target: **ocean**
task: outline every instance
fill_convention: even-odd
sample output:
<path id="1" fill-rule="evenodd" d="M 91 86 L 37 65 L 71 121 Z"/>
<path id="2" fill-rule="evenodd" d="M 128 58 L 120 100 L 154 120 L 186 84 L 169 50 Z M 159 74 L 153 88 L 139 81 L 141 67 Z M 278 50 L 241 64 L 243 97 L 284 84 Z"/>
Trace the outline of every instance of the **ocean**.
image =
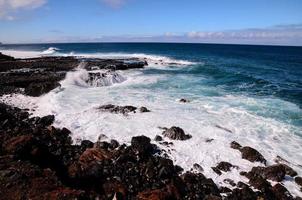
<path id="1" fill-rule="evenodd" d="M 199 164 L 204 168 L 204 173 L 218 183 L 223 184 L 223 179 L 231 178 L 235 181 L 245 181 L 236 170 L 218 177 L 210 168 L 221 161 L 227 161 L 239 166 L 241 171 L 251 169 L 255 164 L 241 159 L 240 152 L 230 148 L 230 142 L 235 141 L 255 148 L 261 152 L 271 165 L 278 155 L 287 160 L 298 173 L 302 174 L 302 73 L 302 47 L 200 44 L 140 43 L 78 43 L 76 44 L 40 44 L 6 45 L 0 46 L 0 51 L 20 58 L 55 55 L 60 56 L 74 56 L 96 58 L 121 58 L 136 57 L 147 60 L 149 65 L 143 69 L 135 69 L 117 72 L 121 78 L 117 81 L 109 80 L 104 81 L 103 87 L 96 87 L 86 84 L 84 80 L 88 72 L 79 66 L 76 71 L 68 73 L 65 80 L 61 82 L 62 87 L 51 92 L 41 97 L 29 97 L 21 95 L 6 97 L 5 101 L 16 106 L 33 109 L 33 115 L 55 114 L 56 118 L 55 125 L 59 127 L 66 127 L 73 132 L 73 138 L 75 142 L 85 139 L 96 141 L 100 134 L 104 134 L 109 138 L 116 139 L 121 142 L 129 143 L 132 136 L 143 135 L 153 138 L 163 131 L 157 127 L 179 126 L 187 133 L 193 135 L 192 139 L 185 141 L 173 141 L 174 145 L 168 147 L 158 144 L 161 148 L 166 149 L 170 158 L 177 164 L 189 170 L 195 162 Z M 99 112 L 96 108 L 101 105 L 108 104 L 123 105 L 144 106 L 152 111 L 149 113 L 139 113 L 126 116 Z M 293 194 L 302 196 L 302 192 L 288 179 L 284 183 Z M 182 103 L 178 101 L 182 98 L 188 99 L 190 103 Z M 211 142 L 205 142 L 209 139 L 215 139 Z"/>

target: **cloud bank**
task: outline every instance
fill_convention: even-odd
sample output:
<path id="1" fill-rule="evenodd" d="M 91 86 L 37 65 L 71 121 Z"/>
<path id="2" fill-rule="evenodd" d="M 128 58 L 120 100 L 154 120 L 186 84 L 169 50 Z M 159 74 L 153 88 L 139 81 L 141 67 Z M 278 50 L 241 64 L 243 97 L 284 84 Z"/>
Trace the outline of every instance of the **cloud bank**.
<path id="1" fill-rule="evenodd" d="M 57 38 L 50 38 L 46 41 L 51 42 L 118 42 L 174 42 L 197 43 L 211 43 L 234 44 L 253 44 L 276 45 L 285 45 L 302 46 L 302 24 L 291 24 L 289 25 L 279 25 L 266 28 L 255 28 L 235 30 L 217 31 L 193 31 L 185 33 L 177 33 L 169 32 L 159 35 L 142 35 L 138 36 L 132 35 L 107 36 L 89 37 L 82 36 L 80 37 L 66 36 Z"/>
<path id="2" fill-rule="evenodd" d="M 24 10 L 32 10 L 42 6 L 46 3 L 46 0 L 0 0 L 0 20 L 14 20 L 19 11 Z"/>

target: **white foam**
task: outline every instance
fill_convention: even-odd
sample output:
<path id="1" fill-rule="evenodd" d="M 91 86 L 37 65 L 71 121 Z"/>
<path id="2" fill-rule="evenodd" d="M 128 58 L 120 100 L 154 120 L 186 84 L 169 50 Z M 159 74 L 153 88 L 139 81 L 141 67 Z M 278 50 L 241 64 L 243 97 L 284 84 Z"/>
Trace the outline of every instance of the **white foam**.
<path id="1" fill-rule="evenodd" d="M 59 50 L 61 49 L 54 47 L 49 47 L 48 49 L 43 51 L 43 52 L 40 53 L 40 55 L 52 55 L 54 54 Z"/>
<path id="2" fill-rule="evenodd" d="M 6 55 L 12 56 L 12 57 L 24 59 L 25 58 L 32 58 L 41 57 L 40 52 L 36 51 L 29 51 L 13 50 L 0 50 L 0 52 L 1 52 Z"/>
<path id="3" fill-rule="evenodd" d="M 55 47 L 51 47 L 43 51 L 38 51 L 16 50 L 0 50 L 3 54 L 9 55 L 14 57 L 17 58 L 33 58 L 37 57 L 53 55 L 60 56 L 74 56 L 86 58 L 109 58 L 116 59 L 121 58 L 119 59 L 132 58 L 139 58 L 143 60 L 145 60 L 150 64 L 154 66 L 155 65 L 162 66 L 173 65 L 177 66 L 190 65 L 197 64 L 194 62 L 192 62 L 184 60 L 178 59 L 174 59 L 169 57 L 157 55 L 148 54 L 136 53 L 114 53 L 116 52 L 108 53 L 77 53 L 73 52 L 67 53 L 59 53 L 58 50 L 61 50 Z"/>

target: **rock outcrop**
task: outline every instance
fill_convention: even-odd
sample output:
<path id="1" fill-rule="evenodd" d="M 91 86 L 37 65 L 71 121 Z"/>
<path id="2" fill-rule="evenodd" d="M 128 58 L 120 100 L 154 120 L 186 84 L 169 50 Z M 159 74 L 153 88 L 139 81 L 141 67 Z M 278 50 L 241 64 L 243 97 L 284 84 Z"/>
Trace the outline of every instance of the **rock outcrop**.
<path id="1" fill-rule="evenodd" d="M 184 130 L 179 127 L 172 126 L 172 127 L 166 130 L 162 133 L 164 137 L 166 137 L 172 140 L 186 140 L 191 138 L 193 136 L 186 134 L 185 134 Z"/>

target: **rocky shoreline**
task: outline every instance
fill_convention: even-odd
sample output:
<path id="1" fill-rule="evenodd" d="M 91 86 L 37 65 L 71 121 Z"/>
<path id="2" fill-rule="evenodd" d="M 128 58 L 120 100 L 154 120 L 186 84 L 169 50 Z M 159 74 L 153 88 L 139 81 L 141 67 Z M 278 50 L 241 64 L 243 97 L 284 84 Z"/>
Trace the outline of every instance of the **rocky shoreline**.
<path id="1" fill-rule="evenodd" d="M 120 144 L 117 140 L 105 141 L 102 136 L 94 143 L 85 139 L 78 144 L 72 143 L 71 132 L 65 128 L 61 129 L 51 126 L 55 119 L 52 115 L 41 117 L 32 117 L 27 111 L 0 103 L 0 199 L 136 199 L 140 200 L 197 199 L 248 199 L 302 199 L 298 197 L 293 197 L 287 189 L 280 183 L 285 179 L 292 179 L 302 189 L 302 178 L 281 158 L 273 165 L 267 166 L 265 158 L 254 148 L 247 146 L 242 146 L 235 141 L 226 145 L 241 152 L 242 158 L 249 161 L 263 163 L 258 167 L 253 167 L 249 172 L 241 171 L 241 175 L 248 179 L 248 183 L 240 182 L 236 183 L 230 179 L 223 180 L 229 187 L 216 185 L 213 180 L 204 176 L 202 167 L 198 164 L 194 164 L 191 171 L 185 172 L 180 166 L 174 165 L 172 160 L 164 156 L 160 156 L 165 152 L 157 146 L 155 141 L 166 143 L 165 138 L 172 140 L 186 140 L 195 139 L 188 135 L 179 127 L 163 128 L 162 136 L 156 136 L 155 140 L 142 135 L 132 138 L 130 145 Z M 0 95 L 18 92 L 33 96 L 40 96 L 59 86 L 59 82 L 65 77 L 67 71 L 74 70 L 80 63 L 85 62 L 88 70 L 94 68 L 114 70 L 121 70 L 144 67 L 148 63 L 138 60 L 108 60 L 96 59 L 88 60 L 71 57 L 46 57 L 34 59 L 16 59 L 0 54 Z M 100 110 L 117 114 L 126 114 L 130 112 L 151 112 L 144 107 L 105 105 L 99 108 Z M 211 168 L 218 175 L 229 172 L 234 168 L 238 168 L 235 163 L 221 162 Z"/>

